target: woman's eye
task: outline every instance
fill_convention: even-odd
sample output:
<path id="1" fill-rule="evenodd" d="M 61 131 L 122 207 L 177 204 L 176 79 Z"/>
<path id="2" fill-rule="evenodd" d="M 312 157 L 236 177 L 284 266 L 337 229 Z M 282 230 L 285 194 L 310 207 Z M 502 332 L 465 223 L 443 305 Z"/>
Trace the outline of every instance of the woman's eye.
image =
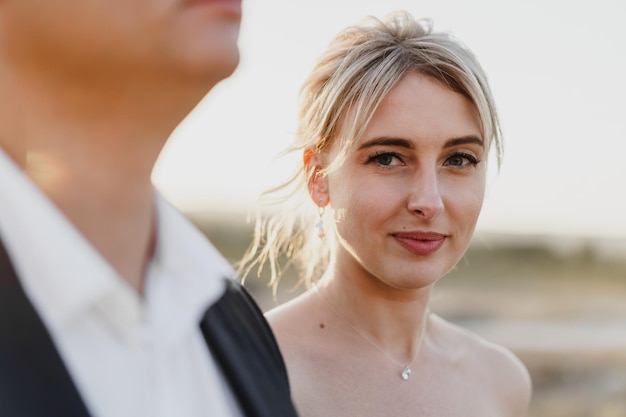
<path id="1" fill-rule="evenodd" d="M 446 165 L 458 167 L 464 167 L 468 165 L 468 164 L 473 166 L 477 165 L 480 161 L 471 154 L 463 153 L 456 153 L 448 158 L 446 161 Z"/>
<path id="2" fill-rule="evenodd" d="M 403 163 L 397 154 L 393 153 L 385 152 L 387 153 L 377 153 L 371 156 L 368 160 L 368 162 L 375 162 L 382 166 L 389 166 L 398 165 Z"/>

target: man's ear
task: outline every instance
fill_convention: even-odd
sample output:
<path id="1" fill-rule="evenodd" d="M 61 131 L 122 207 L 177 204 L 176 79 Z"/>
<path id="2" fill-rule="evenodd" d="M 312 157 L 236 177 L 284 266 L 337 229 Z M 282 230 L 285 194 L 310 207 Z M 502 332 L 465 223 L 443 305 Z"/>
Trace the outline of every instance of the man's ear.
<path id="1" fill-rule="evenodd" d="M 325 207 L 331 202 L 328 194 L 328 189 L 327 178 L 323 170 L 324 166 L 320 153 L 311 149 L 306 149 L 303 154 L 303 159 L 304 167 L 309 193 L 314 203 L 319 207 Z"/>

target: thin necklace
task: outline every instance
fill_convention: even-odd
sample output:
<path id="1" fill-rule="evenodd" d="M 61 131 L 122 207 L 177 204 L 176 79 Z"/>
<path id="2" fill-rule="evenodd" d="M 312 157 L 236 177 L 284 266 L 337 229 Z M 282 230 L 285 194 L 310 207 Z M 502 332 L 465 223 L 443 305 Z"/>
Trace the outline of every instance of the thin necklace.
<path id="1" fill-rule="evenodd" d="M 425 337 L 427 320 L 424 321 L 424 327 L 420 336 L 420 339 L 418 343 L 418 348 L 414 356 L 409 363 L 405 364 L 396 360 L 369 337 L 363 333 L 338 311 L 320 292 L 317 284 L 314 284 L 315 291 L 319 297 L 339 319 L 349 326 L 353 331 L 383 354 L 390 360 L 401 367 L 402 369 L 400 376 L 404 382 L 410 378 L 412 371 L 410 367 L 415 361 L 420 352 Z"/>

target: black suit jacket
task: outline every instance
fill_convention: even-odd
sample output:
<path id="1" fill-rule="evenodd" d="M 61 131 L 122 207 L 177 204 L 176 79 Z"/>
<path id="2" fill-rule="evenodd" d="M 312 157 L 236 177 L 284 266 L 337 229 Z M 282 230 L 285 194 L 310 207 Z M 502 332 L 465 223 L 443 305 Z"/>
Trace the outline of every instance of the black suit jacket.
<path id="1" fill-rule="evenodd" d="M 90 415 L 47 330 L 22 288 L 4 247 L 0 241 L 0 417 L 86 417 Z M 292 403 L 285 365 L 274 336 L 257 305 L 244 288 L 233 280 L 225 279 L 225 293 L 206 313 L 200 325 L 208 347 L 220 365 L 246 417 L 295 417 L 297 414 Z"/>

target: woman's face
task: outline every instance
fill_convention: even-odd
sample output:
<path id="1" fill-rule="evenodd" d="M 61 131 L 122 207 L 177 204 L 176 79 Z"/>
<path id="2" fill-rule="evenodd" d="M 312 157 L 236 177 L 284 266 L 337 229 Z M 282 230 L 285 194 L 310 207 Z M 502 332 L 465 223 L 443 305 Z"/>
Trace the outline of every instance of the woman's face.
<path id="1" fill-rule="evenodd" d="M 432 78 L 418 73 L 411 73 L 398 83 L 381 104 L 363 135 L 353 144 L 344 163 L 326 176 L 327 191 L 334 215 L 338 245 L 335 268 L 337 273 L 352 277 L 369 277 L 395 288 L 404 289 L 425 287 L 434 283 L 457 263 L 468 247 L 482 206 L 485 188 L 487 155 L 477 113 L 469 100 Z M 328 156 L 333 157 L 333 149 Z"/>
<path id="2" fill-rule="evenodd" d="M 0 5 L 0 50 L 5 57 L 27 69 L 45 68 L 50 73 L 57 68 L 68 74 L 68 66 L 77 77 L 84 73 L 94 76 L 99 71 L 118 71 L 120 75 L 132 72 L 141 77 L 148 77 L 159 72 L 174 74 L 178 76 L 223 78 L 234 70 L 239 60 L 237 43 L 241 16 L 241 0 L 1 0 Z"/>

